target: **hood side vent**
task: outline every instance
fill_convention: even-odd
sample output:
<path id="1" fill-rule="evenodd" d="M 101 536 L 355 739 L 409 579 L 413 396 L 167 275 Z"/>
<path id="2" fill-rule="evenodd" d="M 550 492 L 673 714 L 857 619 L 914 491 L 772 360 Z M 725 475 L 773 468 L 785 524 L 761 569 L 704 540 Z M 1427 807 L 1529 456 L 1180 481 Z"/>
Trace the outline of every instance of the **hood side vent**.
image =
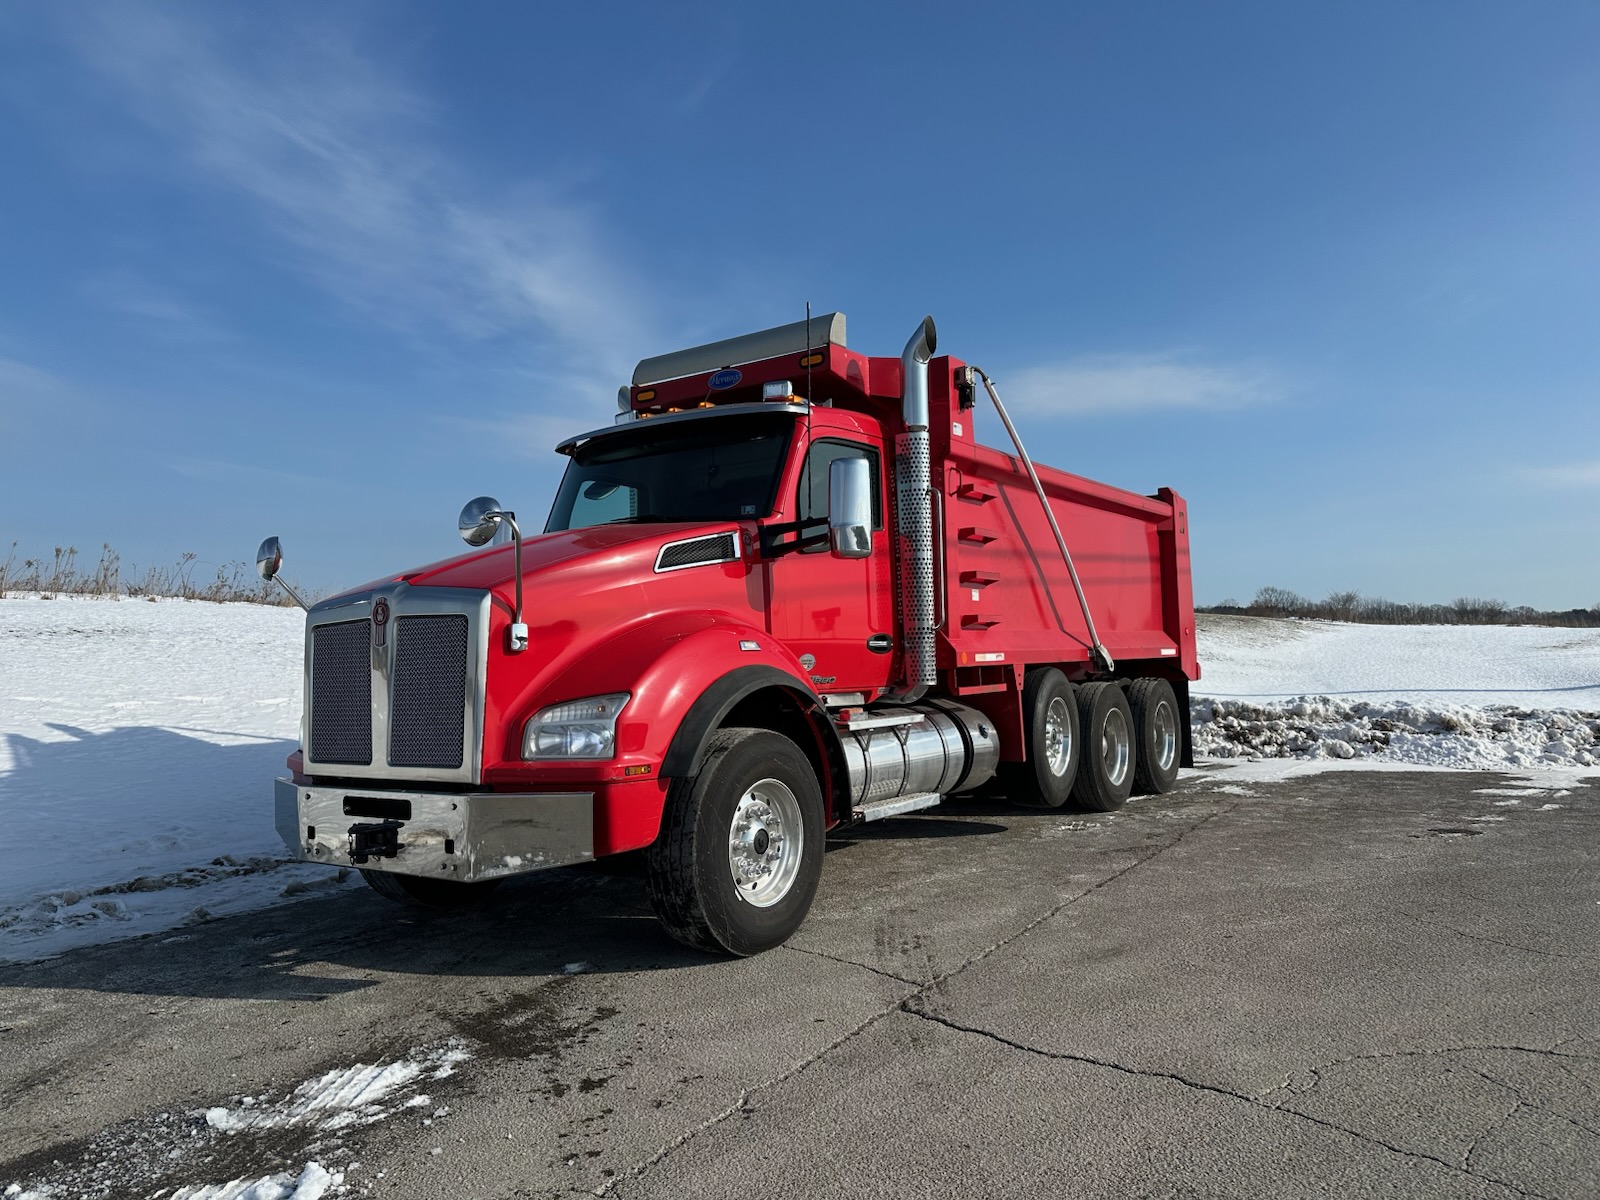
<path id="1" fill-rule="evenodd" d="M 654 569 L 657 573 L 704 565 L 736 561 L 740 556 L 738 531 L 729 531 L 724 533 L 665 544 L 659 552 Z"/>

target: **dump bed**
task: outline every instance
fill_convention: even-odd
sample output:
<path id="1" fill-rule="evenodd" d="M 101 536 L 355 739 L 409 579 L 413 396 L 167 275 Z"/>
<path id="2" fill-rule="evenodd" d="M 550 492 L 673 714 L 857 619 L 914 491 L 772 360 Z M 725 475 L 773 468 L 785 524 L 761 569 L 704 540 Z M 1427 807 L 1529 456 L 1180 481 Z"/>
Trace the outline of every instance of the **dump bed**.
<path id="1" fill-rule="evenodd" d="M 936 485 L 943 494 L 941 530 L 936 514 L 935 537 L 941 548 L 943 620 L 939 657 L 941 668 L 1024 663 L 1090 664 L 1092 641 L 1072 582 L 1030 478 L 1018 457 L 978 444 L 973 437 L 974 408 L 963 409 L 945 362 L 935 362 L 930 373 L 930 429 Z M 1072 557 L 1102 644 L 1119 666 L 1138 660 L 1164 660 L 1189 680 L 1198 679 L 1186 504 L 1169 488 L 1147 497 L 1034 463 Z M 1005 435 L 993 413 L 985 413 L 987 427 Z"/>

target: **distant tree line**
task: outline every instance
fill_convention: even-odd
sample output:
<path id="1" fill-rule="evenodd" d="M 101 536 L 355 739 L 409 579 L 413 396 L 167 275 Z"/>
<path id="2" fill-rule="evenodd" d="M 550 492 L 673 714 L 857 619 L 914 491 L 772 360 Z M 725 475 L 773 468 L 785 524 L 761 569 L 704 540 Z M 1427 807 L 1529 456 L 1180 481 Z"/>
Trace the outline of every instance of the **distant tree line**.
<path id="1" fill-rule="evenodd" d="M 1362 595 L 1355 591 L 1335 591 L 1322 601 L 1312 600 L 1280 587 L 1262 587 L 1250 603 L 1242 605 L 1231 598 L 1214 605 L 1197 607 L 1197 612 L 1221 614 L 1328 620 L 1381 624 L 1532 625 L 1563 627 L 1600 627 L 1600 602 L 1586 609 L 1538 610 L 1526 605 L 1511 606 L 1501 600 L 1465 597 L 1441 604 L 1411 604 Z"/>

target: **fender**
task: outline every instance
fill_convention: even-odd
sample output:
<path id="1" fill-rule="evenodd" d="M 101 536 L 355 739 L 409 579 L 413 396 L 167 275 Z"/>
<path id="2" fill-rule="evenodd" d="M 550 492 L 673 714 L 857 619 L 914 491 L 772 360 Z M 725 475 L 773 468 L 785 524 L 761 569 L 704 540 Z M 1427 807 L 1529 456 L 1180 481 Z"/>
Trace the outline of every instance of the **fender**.
<path id="1" fill-rule="evenodd" d="M 700 766 L 707 740 L 721 725 L 740 700 L 762 689 L 777 686 L 796 694 L 801 703 L 818 706 L 814 694 L 792 674 L 767 665 L 752 665 L 737 668 L 713 682 L 691 706 L 679 725 L 661 765 L 661 775 L 680 778 L 694 774 Z M 834 741 L 838 737 L 827 724 Z"/>
<path id="2" fill-rule="evenodd" d="M 545 705 L 584 695 L 627 692 L 632 696 L 618 723 L 618 756 L 636 760 L 650 758 L 661 764 L 661 774 L 680 775 L 666 761 L 678 744 L 678 732 L 692 711 L 697 722 L 723 718 L 739 700 L 762 687 L 777 685 L 789 689 L 802 704 L 818 705 L 817 698 L 795 656 L 771 634 L 728 613 L 674 613 L 638 623 L 620 635 L 587 650 L 578 661 L 528 697 L 529 711 L 516 717 L 516 729 L 531 715 L 533 704 Z M 699 743 L 690 751 L 679 750 L 671 759 L 673 766 L 698 761 Z M 738 678 L 739 684 L 723 684 L 724 677 Z"/>

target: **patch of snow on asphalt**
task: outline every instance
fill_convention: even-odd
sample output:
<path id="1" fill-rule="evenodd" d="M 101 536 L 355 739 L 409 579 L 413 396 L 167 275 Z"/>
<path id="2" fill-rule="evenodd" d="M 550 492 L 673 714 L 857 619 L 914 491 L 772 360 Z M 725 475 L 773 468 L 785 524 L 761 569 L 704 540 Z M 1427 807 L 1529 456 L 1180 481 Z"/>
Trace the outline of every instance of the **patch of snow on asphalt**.
<path id="1" fill-rule="evenodd" d="M 1586 777 L 1600 775 L 1600 710 L 1600 660 L 1600 631 L 1527 627 L 1375 626 L 1202 615 L 1196 625 L 1204 678 L 1191 689 L 1196 756 L 1224 760 L 1291 760 L 1304 769 L 1371 765 L 1483 770 L 1562 771 Z M 1257 778 L 1283 773 L 1258 769 Z"/>
<path id="2" fill-rule="evenodd" d="M 102 1131 L 82 1160 L 38 1179 L 10 1183 L 2 1194 L 5 1200 L 62 1200 L 69 1196 L 167 1195 L 159 1186 L 177 1187 L 168 1200 L 314 1200 L 347 1189 L 346 1176 L 360 1164 L 352 1161 L 335 1171 L 322 1165 L 339 1157 L 341 1135 L 421 1106 L 434 1110 L 425 1125 L 451 1112 L 420 1092 L 421 1085 L 446 1079 L 471 1057 L 463 1041 L 452 1039 L 412 1050 L 394 1062 L 337 1068 L 300 1084 L 279 1100 L 270 1093 L 236 1096 L 228 1104 L 180 1112 L 161 1112 Z M 217 1158 L 223 1145 L 233 1147 L 235 1170 L 242 1153 L 259 1162 L 263 1147 L 271 1147 L 272 1161 L 307 1161 L 300 1170 L 212 1183 L 188 1183 Z"/>
<path id="3" fill-rule="evenodd" d="M 204 1111 L 205 1122 L 213 1129 L 226 1133 L 306 1126 L 332 1131 L 379 1121 L 396 1109 L 428 1100 L 416 1096 L 395 1104 L 396 1095 L 421 1079 L 438 1080 L 448 1077 L 469 1055 L 459 1043 L 451 1043 L 419 1056 L 381 1065 L 360 1064 L 333 1070 L 318 1078 L 301 1084 L 289 1097 L 279 1103 L 264 1103 L 253 1097 L 242 1097 L 237 1107 L 217 1106 Z"/>
<path id="4" fill-rule="evenodd" d="M 248 1181 L 241 1179 L 218 1185 L 209 1185 L 197 1188 L 183 1187 L 173 1194 L 172 1200 L 321 1200 L 330 1190 L 342 1187 L 344 1176 L 339 1173 L 331 1173 L 316 1162 L 309 1162 L 297 1176 L 285 1173 Z"/>

